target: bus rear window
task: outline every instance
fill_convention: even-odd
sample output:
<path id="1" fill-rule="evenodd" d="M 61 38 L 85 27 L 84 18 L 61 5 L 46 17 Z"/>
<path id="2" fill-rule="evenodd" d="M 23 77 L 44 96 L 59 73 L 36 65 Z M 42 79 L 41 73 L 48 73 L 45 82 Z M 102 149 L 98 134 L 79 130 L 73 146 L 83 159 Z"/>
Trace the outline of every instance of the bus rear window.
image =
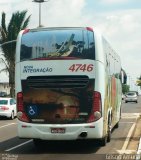
<path id="1" fill-rule="evenodd" d="M 76 58 L 87 59 L 95 59 L 94 33 L 90 31 L 86 30 L 79 29 L 73 30 L 75 29 L 69 29 L 61 30 L 63 29 L 59 30 L 49 30 L 35 31 L 31 31 L 25 34 L 23 34 L 22 39 L 21 49 L 21 53 L 20 57 L 21 61 L 34 59 L 45 58 L 49 59 L 54 58 L 72 57 Z"/>

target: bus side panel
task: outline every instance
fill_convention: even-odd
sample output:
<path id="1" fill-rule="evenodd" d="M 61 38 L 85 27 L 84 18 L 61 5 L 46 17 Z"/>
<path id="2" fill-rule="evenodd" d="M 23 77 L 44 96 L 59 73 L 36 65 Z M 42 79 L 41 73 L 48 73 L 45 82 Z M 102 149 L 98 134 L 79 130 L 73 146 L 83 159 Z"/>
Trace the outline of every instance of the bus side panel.
<path id="1" fill-rule="evenodd" d="M 115 124 L 114 125 L 119 122 L 121 114 L 121 110 L 122 100 L 122 90 L 121 81 L 118 79 L 116 79 L 117 95 L 116 96 L 116 114 L 115 118 L 116 116 L 115 120 Z"/>
<path id="2" fill-rule="evenodd" d="M 22 88 L 21 90 L 21 78 L 20 73 L 21 69 L 19 68 L 21 68 L 20 63 L 16 63 L 15 70 L 15 82 L 16 86 L 15 84 L 15 90 L 16 94 L 19 92 L 21 92 Z M 15 96 L 16 96 L 17 95 L 15 95 Z"/>
<path id="3" fill-rule="evenodd" d="M 95 35 L 95 48 L 96 64 L 95 62 L 96 67 L 95 90 L 96 91 L 100 92 L 102 101 L 102 109 L 103 125 L 103 136 L 101 137 L 105 137 L 107 134 L 107 116 L 109 111 L 108 98 L 107 91 L 108 83 L 107 79 L 108 75 L 106 68 L 105 61 L 105 57 L 106 57 L 104 52 L 104 48 L 102 40 L 102 35 L 98 32 L 96 30 Z"/>
<path id="4" fill-rule="evenodd" d="M 15 63 L 15 97 L 17 93 L 20 92 L 21 92 L 21 75 L 20 77 L 21 73 L 21 69 L 20 60 L 20 55 L 21 43 L 21 39 L 23 32 L 23 30 L 21 31 L 20 32 L 17 39 L 16 48 L 16 55 L 15 60 L 16 58 Z"/>
<path id="5" fill-rule="evenodd" d="M 107 116 L 109 108 L 108 109 L 107 99 L 107 95 L 105 94 L 106 92 L 107 82 L 106 77 L 104 64 L 98 61 L 97 60 L 95 64 L 96 68 L 96 72 L 95 85 L 95 91 L 96 91 L 100 92 L 101 96 L 102 104 L 102 109 L 103 125 L 103 136 L 101 137 L 105 137 L 107 133 Z"/>
<path id="6" fill-rule="evenodd" d="M 102 115 L 104 119 L 103 126 L 103 137 L 106 136 L 108 128 L 108 120 L 112 121 L 111 122 L 111 127 L 114 127 L 117 122 L 118 122 L 120 118 L 120 114 L 121 98 L 120 100 L 121 94 L 121 86 L 119 77 L 121 69 L 120 58 L 112 48 L 108 42 L 100 34 L 95 32 L 95 37 L 96 61 L 97 59 L 96 68 L 96 79 L 95 90 L 100 92 L 101 93 L 102 101 Z"/>

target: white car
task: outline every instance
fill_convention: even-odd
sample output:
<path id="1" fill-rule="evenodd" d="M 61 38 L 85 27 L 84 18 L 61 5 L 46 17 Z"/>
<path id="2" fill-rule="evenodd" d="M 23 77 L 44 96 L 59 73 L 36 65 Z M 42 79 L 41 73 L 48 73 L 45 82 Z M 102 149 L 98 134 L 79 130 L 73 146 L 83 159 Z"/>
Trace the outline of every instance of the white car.
<path id="1" fill-rule="evenodd" d="M 15 99 L 13 98 L 4 98 L 0 97 L 0 117 L 5 117 L 9 118 L 14 119 L 17 114 L 16 103 Z"/>
<path id="2" fill-rule="evenodd" d="M 130 102 L 134 102 L 138 103 L 138 98 L 136 92 L 130 92 L 126 94 L 125 99 L 125 103 Z"/>

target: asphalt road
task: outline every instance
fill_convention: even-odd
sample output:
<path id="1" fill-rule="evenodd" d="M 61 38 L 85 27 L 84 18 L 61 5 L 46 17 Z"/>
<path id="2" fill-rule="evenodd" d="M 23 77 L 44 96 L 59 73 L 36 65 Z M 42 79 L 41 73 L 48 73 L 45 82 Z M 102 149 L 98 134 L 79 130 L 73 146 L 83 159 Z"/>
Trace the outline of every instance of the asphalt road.
<path id="1" fill-rule="evenodd" d="M 23 139 L 19 139 L 17 136 L 17 124 L 16 119 L 14 120 L 1 119 L 0 122 L 0 147 L 1 159 L 17 160 L 22 159 L 26 160 L 30 159 L 39 160 L 90 160 L 98 159 L 96 160 L 113 159 L 111 160 L 119 158 L 117 157 L 113 157 L 114 154 L 121 154 L 124 150 L 124 153 L 135 154 L 137 148 L 138 142 L 140 135 L 140 130 L 139 115 L 141 112 L 141 97 L 139 97 L 139 101 L 136 105 L 136 103 L 124 103 L 123 101 L 122 110 L 122 117 L 120 121 L 120 125 L 118 129 L 114 129 L 112 133 L 112 138 L 110 143 L 109 143 L 104 147 L 100 147 L 100 145 L 98 145 L 97 141 L 70 141 L 72 142 L 64 141 L 60 141 L 48 142 L 40 149 L 35 148 L 35 147 L 32 140 Z"/>

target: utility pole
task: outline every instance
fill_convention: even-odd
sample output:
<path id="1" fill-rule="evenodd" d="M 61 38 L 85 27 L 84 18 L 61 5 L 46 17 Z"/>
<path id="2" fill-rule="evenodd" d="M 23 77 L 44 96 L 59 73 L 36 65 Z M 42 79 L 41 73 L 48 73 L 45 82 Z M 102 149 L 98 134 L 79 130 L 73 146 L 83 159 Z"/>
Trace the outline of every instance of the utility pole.
<path id="1" fill-rule="evenodd" d="M 42 0 L 33 0 L 32 2 L 40 3 L 39 4 L 39 27 L 43 26 L 41 24 L 41 3 L 48 2 L 49 0 L 48 1 Z"/>

